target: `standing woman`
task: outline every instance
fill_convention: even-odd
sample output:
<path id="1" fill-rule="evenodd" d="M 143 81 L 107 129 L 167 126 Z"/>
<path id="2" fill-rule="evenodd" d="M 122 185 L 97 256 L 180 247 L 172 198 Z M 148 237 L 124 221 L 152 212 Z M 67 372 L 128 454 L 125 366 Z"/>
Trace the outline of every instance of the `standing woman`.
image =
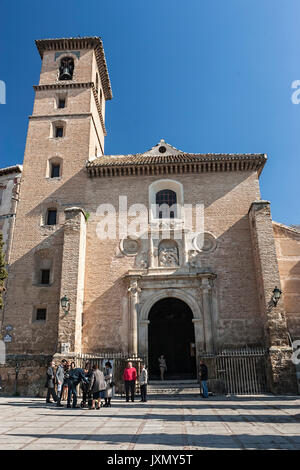
<path id="1" fill-rule="evenodd" d="M 111 407 L 111 400 L 114 396 L 115 390 L 113 379 L 113 370 L 111 362 L 107 361 L 105 364 L 104 375 L 106 383 L 105 398 L 105 402 L 104 407 Z"/>
<path id="2" fill-rule="evenodd" d="M 164 355 L 161 355 L 158 360 L 159 364 L 160 371 L 161 377 L 162 382 L 164 379 L 164 375 L 167 369 L 166 361 L 164 357 Z"/>
<path id="3" fill-rule="evenodd" d="M 92 392 L 92 403 L 90 409 L 97 409 L 99 410 L 101 406 L 101 398 L 105 398 L 106 383 L 103 372 L 99 370 L 98 365 L 94 364 L 92 368 L 92 373 L 90 381 L 89 386 L 88 392 Z M 97 407 L 95 407 L 95 404 L 97 400 Z"/>

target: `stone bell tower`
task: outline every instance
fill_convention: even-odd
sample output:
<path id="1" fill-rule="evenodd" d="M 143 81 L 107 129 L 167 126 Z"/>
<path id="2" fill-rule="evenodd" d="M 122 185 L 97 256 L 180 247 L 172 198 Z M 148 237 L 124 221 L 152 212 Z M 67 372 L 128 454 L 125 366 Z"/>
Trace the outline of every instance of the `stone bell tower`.
<path id="1" fill-rule="evenodd" d="M 113 97 L 102 42 L 99 37 L 80 38 L 44 39 L 35 41 L 42 61 L 39 84 L 34 86 L 35 94 L 33 112 L 29 120 L 19 204 L 9 270 L 8 291 L 3 323 L 12 325 L 12 340 L 7 349 L 8 354 L 51 354 L 56 353 L 63 341 L 69 341 L 71 350 L 80 352 L 81 338 L 81 314 L 83 297 L 84 270 L 85 224 L 84 213 L 86 209 L 86 180 L 85 163 L 104 154 L 105 124 L 105 103 Z M 66 338 L 63 333 L 67 326 L 61 314 L 60 299 L 67 285 L 72 307 L 68 313 L 68 323 L 73 325 L 69 330 Z M 80 274 L 80 262 L 83 266 Z"/>

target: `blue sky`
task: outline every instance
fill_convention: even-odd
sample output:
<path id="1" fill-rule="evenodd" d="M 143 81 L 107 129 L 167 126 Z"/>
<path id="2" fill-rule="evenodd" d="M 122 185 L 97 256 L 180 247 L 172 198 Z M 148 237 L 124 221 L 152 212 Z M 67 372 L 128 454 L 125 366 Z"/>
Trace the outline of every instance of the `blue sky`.
<path id="1" fill-rule="evenodd" d="M 139 0 L 118 0 L 62 1 L 58 3 L 31 0 L 14 2 L 1 0 L 0 34 L 1 61 L 0 80 L 5 81 L 7 89 L 6 105 L 0 105 L 0 166 L 22 163 L 29 115 L 32 111 L 34 95 L 32 85 L 39 83 L 40 59 L 34 43 L 36 38 L 83 36 L 102 36 L 114 95 L 113 100 L 107 103 L 106 125 L 108 132 L 105 149 L 106 154 L 141 153 L 163 139 L 186 152 L 267 153 L 269 158 L 261 178 L 262 197 L 271 201 L 273 219 L 286 224 L 300 224 L 299 204 L 300 140 L 300 106 L 292 103 L 292 82 L 300 79 L 300 2 L 296 0 L 152 0 L 147 2 Z"/>

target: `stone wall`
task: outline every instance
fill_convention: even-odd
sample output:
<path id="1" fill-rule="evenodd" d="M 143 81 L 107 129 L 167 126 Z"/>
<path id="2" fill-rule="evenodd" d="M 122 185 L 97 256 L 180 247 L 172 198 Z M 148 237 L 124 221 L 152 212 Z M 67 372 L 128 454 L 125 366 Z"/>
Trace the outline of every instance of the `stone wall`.
<path id="1" fill-rule="evenodd" d="M 284 225 L 273 222 L 273 228 L 280 275 L 281 283 L 283 294 L 283 300 L 287 317 L 287 325 L 292 339 L 300 339 L 300 230 L 293 229 Z"/>

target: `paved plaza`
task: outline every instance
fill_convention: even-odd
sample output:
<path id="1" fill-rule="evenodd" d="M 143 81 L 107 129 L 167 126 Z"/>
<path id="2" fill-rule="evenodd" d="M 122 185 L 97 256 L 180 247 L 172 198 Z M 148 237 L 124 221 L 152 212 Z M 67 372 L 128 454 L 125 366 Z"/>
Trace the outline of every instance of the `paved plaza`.
<path id="1" fill-rule="evenodd" d="M 125 403 L 123 397 L 114 398 L 112 407 L 99 410 L 57 408 L 54 404 L 46 404 L 42 398 L 24 398 L 0 397 L 0 449 L 41 449 L 50 450 L 54 449 L 93 450 L 152 450 L 249 449 L 300 449 L 300 416 L 299 411 L 300 397 L 277 397 L 269 395 L 250 397 L 232 397 L 219 396 L 204 400 L 194 395 L 179 395 L 171 397 L 156 396 L 146 403 L 135 402 Z"/>

